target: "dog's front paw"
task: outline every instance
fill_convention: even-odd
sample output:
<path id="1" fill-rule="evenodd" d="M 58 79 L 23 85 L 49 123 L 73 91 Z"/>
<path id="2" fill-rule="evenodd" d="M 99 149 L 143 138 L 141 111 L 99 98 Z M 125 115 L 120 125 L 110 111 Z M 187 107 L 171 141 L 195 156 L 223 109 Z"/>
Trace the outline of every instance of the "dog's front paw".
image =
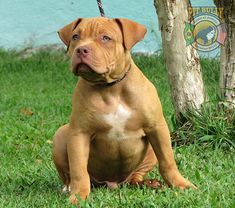
<path id="1" fill-rule="evenodd" d="M 189 181 L 182 176 L 179 172 L 178 170 L 172 170 L 174 171 L 169 171 L 162 174 L 163 177 L 165 181 L 170 187 L 175 188 L 186 189 L 190 188 L 197 189 L 197 187 Z"/>
<path id="2" fill-rule="evenodd" d="M 75 205 L 79 205 L 79 204 L 84 202 L 87 198 L 89 193 L 85 194 L 78 194 L 78 192 L 72 192 L 74 191 L 70 192 L 70 195 L 69 200 L 71 204 Z"/>
<path id="3" fill-rule="evenodd" d="M 71 194 L 69 198 L 70 203 L 74 205 L 78 205 L 79 203 L 79 202 L 75 194 Z"/>
<path id="4" fill-rule="evenodd" d="M 83 196 L 83 197 L 78 194 L 71 194 L 69 198 L 70 203 L 74 205 L 80 205 L 84 203 L 87 198 L 88 197 Z"/>
<path id="5" fill-rule="evenodd" d="M 182 176 L 176 180 L 172 182 L 171 186 L 174 188 L 179 188 L 183 190 L 186 189 L 190 188 L 197 189 L 197 187 L 189 181 L 183 177 Z"/>

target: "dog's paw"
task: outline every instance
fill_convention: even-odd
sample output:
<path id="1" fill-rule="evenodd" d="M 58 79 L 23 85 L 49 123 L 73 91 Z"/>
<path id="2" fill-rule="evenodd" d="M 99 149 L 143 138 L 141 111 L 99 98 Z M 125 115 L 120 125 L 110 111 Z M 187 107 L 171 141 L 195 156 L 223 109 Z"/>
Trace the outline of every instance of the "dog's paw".
<path id="1" fill-rule="evenodd" d="M 159 180 L 155 179 L 146 179 L 142 181 L 137 181 L 129 183 L 132 185 L 136 185 L 140 187 L 144 187 L 144 186 L 148 188 L 151 188 L 158 189 L 163 187 L 163 185 Z"/>
<path id="2" fill-rule="evenodd" d="M 184 178 L 180 180 L 175 182 L 172 184 L 173 188 L 180 188 L 182 190 L 191 188 L 196 189 L 197 189 L 197 187 L 189 181 L 186 179 Z"/>
<path id="3" fill-rule="evenodd" d="M 183 190 L 186 189 L 190 188 L 197 189 L 197 187 L 193 184 L 188 181 L 183 183 L 181 183 L 174 186 L 177 187 Z"/>
<path id="4" fill-rule="evenodd" d="M 74 205 L 78 205 L 79 203 L 79 202 L 75 194 L 71 194 L 69 198 L 70 203 Z"/>
<path id="5" fill-rule="evenodd" d="M 189 181 L 182 176 L 179 172 L 178 170 L 172 170 L 174 171 L 170 171 L 166 172 L 162 175 L 165 181 L 168 185 L 169 186 L 173 188 L 179 188 L 183 190 L 186 189 L 190 188 L 197 189 L 197 187 Z"/>

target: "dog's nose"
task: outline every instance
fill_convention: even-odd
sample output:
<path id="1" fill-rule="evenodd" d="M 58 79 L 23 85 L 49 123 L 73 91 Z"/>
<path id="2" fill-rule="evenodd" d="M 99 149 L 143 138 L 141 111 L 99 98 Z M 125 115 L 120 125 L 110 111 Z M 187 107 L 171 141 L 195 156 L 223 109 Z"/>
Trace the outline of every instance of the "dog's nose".
<path id="1" fill-rule="evenodd" d="M 88 55 L 90 53 L 90 49 L 86 46 L 81 46 L 76 49 L 76 53 L 80 56 L 84 56 L 84 57 Z"/>

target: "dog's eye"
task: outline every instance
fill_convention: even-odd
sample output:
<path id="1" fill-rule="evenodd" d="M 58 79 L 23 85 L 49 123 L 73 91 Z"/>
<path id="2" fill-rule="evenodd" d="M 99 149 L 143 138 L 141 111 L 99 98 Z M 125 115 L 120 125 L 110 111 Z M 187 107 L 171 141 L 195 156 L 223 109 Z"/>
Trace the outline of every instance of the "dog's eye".
<path id="1" fill-rule="evenodd" d="M 107 42 L 111 40 L 111 38 L 107 36 L 103 36 L 102 39 L 103 42 Z"/>
<path id="2" fill-rule="evenodd" d="M 74 41 L 79 39 L 79 35 L 78 34 L 74 34 L 72 37 L 72 41 L 73 39 Z"/>

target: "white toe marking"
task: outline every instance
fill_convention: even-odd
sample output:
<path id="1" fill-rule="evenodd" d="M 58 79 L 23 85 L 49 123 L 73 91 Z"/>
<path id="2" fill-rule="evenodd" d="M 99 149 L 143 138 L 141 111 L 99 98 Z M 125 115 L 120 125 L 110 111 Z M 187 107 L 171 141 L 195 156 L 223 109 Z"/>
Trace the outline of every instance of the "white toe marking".
<path id="1" fill-rule="evenodd" d="M 71 187 L 66 185 L 64 185 L 62 189 L 62 193 L 66 193 L 71 192 Z"/>
<path id="2" fill-rule="evenodd" d="M 116 139 L 120 140 L 121 139 L 125 139 L 125 132 L 124 132 L 126 121 L 130 118 L 131 114 L 131 112 L 126 109 L 120 104 L 119 104 L 115 112 L 107 114 L 103 116 L 106 122 L 112 127 L 109 132 L 108 134 L 108 138 L 112 139 Z"/>

